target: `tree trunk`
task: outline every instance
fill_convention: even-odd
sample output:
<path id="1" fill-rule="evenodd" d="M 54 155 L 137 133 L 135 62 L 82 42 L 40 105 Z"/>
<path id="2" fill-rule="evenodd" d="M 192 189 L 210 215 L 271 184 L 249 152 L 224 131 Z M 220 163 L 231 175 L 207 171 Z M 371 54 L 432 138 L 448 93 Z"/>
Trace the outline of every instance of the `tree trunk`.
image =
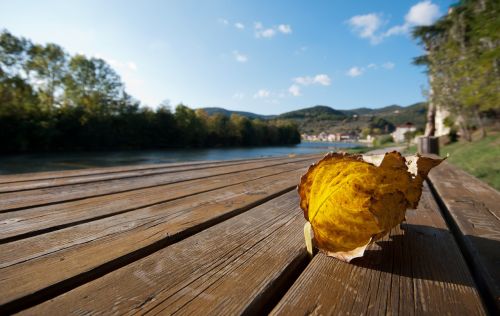
<path id="1" fill-rule="evenodd" d="M 487 135 L 486 130 L 483 123 L 478 110 L 477 107 L 474 107 L 473 111 L 474 115 L 479 127 L 480 133 L 480 139 L 482 139 L 486 137 Z"/>
<path id="2" fill-rule="evenodd" d="M 425 131 L 425 136 L 434 136 L 436 131 L 435 124 L 436 106 L 435 108 L 434 101 L 433 103 L 430 99 L 428 106 L 427 115 L 427 119 Z"/>
<path id="3" fill-rule="evenodd" d="M 435 134 L 436 128 L 435 119 L 436 111 L 436 107 L 433 98 L 433 90 L 432 86 L 433 82 L 433 76 L 429 75 L 430 88 L 429 91 L 429 98 L 427 114 L 427 119 L 425 131 L 425 136 L 434 136 Z"/>
<path id="4" fill-rule="evenodd" d="M 462 138 L 469 142 L 471 141 L 471 135 L 468 129 L 467 130 L 467 125 L 465 121 L 464 122 L 464 117 L 461 115 L 460 115 L 457 121 L 459 126 L 460 132 Z"/>

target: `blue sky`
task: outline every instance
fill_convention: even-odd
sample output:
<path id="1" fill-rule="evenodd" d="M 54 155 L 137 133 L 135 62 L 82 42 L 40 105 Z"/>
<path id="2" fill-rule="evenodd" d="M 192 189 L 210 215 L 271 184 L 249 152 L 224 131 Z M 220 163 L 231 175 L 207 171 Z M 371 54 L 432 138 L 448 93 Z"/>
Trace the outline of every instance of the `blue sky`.
<path id="1" fill-rule="evenodd" d="M 163 100 L 170 100 L 172 105 L 182 102 L 193 108 L 215 106 L 264 114 L 275 114 L 319 104 L 327 105 L 339 109 L 362 107 L 380 107 L 392 104 L 408 105 L 423 100 L 422 89 L 428 83 L 422 69 L 411 65 L 412 58 L 422 54 L 422 49 L 408 36 L 412 26 L 429 24 L 446 12 L 452 1 L 361 0 L 357 1 L 334 0 L 286 1 L 173 0 L 167 1 L 98 1 L 94 0 L 46 1 L 0 0 L 0 28 L 6 28 L 17 36 L 23 36 L 40 43 L 53 42 L 63 46 L 70 54 L 81 53 L 106 59 L 121 76 L 129 93 L 146 105 L 155 107 Z"/>

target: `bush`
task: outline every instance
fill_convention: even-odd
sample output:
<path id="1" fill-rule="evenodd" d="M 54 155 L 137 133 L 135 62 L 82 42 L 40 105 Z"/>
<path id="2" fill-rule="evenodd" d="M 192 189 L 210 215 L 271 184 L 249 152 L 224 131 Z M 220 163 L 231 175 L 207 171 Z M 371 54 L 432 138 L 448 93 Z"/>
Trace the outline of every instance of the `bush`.
<path id="1" fill-rule="evenodd" d="M 374 144 L 375 146 L 379 146 L 390 143 L 394 142 L 393 138 L 391 135 L 387 134 L 386 135 L 382 135 L 375 138 Z"/>

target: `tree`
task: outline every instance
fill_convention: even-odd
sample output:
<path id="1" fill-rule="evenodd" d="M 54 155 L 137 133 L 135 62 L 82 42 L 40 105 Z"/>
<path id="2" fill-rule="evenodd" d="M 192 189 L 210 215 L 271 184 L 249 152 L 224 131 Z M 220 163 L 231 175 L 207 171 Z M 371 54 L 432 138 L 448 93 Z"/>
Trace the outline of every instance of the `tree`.
<path id="1" fill-rule="evenodd" d="M 170 102 L 164 101 L 156 110 L 141 106 L 140 102 L 127 94 L 119 76 L 104 60 L 80 55 L 69 56 L 62 48 L 54 44 L 39 45 L 13 35 L 7 31 L 0 32 L 0 127 L 0 152 L 27 152 L 51 150 L 93 150 L 123 148 L 146 148 L 254 145 L 286 144 L 299 142 L 297 126 L 284 122 L 256 121 L 237 115 L 229 117 L 221 115 L 210 116 L 202 109 L 193 110 L 182 104 L 177 106 L 174 114 L 170 109 Z"/>
<path id="2" fill-rule="evenodd" d="M 33 73 L 35 85 L 39 87 L 40 92 L 39 94 L 42 104 L 46 105 L 47 109 L 51 112 L 56 102 L 56 93 L 61 93 L 60 89 L 67 71 L 67 55 L 61 47 L 50 43 L 44 46 L 40 45 L 33 45 L 29 50 L 29 54 L 30 58 L 27 64 L 28 71 Z"/>
<path id="3" fill-rule="evenodd" d="M 27 53 L 31 46 L 31 42 L 23 38 L 17 38 L 5 29 L 0 35 L 0 78 L 7 78 L 18 77 L 22 79 L 26 79 L 26 66 L 29 57 Z"/>
<path id="4" fill-rule="evenodd" d="M 72 57 L 69 63 L 69 72 L 64 81 L 65 85 L 65 92 L 66 104 L 72 106 L 83 106 L 88 114 L 111 115 L 119 113 L 121 110 L 120 106 L 124 104 L 122 101 L 128 97 L 125 92 L 123 84 L 118 74 L 102 59 L 94 58 L 89 59 L 82 55 L 77 55 Z"/>
<path id="5" fill-rule="evenodd" d="M 445 108 L 454 116 L 462 136 L 467 140 L 471 140 L 470 129 L 476 124 L 482 132 L 482 136 L 487 135 L 481 117 L 490 111 L 498 112 L 500 108 L 500 52 L 500 35 L 498 31 L 500 24 L 498 17 L 500 13 L 500 2 L 493 0 L 474 1 L 470 0 L 464 0 L 454 7 L 448 15 L 437 21 L 434 25 L 418 27 L 413 32 L 414 37 L 420 40 L 427 50 L 427 55 L 415 58 L 415 63 L 426 65 L 428 69 L 431 89 L 430 98 L 427 133 L 431 133 L 434 117 L 432 113 L 436 106 L 441 106 Z"/>

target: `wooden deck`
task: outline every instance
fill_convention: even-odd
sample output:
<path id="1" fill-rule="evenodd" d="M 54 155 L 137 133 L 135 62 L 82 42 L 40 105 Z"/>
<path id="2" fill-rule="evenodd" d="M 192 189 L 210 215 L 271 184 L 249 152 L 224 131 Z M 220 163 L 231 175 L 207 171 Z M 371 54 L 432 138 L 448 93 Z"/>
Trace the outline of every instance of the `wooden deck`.
<path id="1" fill-rule="evenodd" d="M 417 210 L 408 210 L 405 222 L 392 230 L 389 236 L 371 246 L 363 258 L 355 259 L 349 264 L 317 253 L 311 260 L 305 250 L 303 231 L 304 220 L 295 189 L 299 178 L 320 155 L 247 160 L 186 163 L 108 168 L 0 176 L 0 315 L 16 313 L 31 315 L 141 314 L 192 314 L 215 315 L 253 314 L 296 315 L 422 315 L 477 315 L 498 314 L 500 310 L 500 193 L 470 176 L 444 163 L 431 172 Z"/>

